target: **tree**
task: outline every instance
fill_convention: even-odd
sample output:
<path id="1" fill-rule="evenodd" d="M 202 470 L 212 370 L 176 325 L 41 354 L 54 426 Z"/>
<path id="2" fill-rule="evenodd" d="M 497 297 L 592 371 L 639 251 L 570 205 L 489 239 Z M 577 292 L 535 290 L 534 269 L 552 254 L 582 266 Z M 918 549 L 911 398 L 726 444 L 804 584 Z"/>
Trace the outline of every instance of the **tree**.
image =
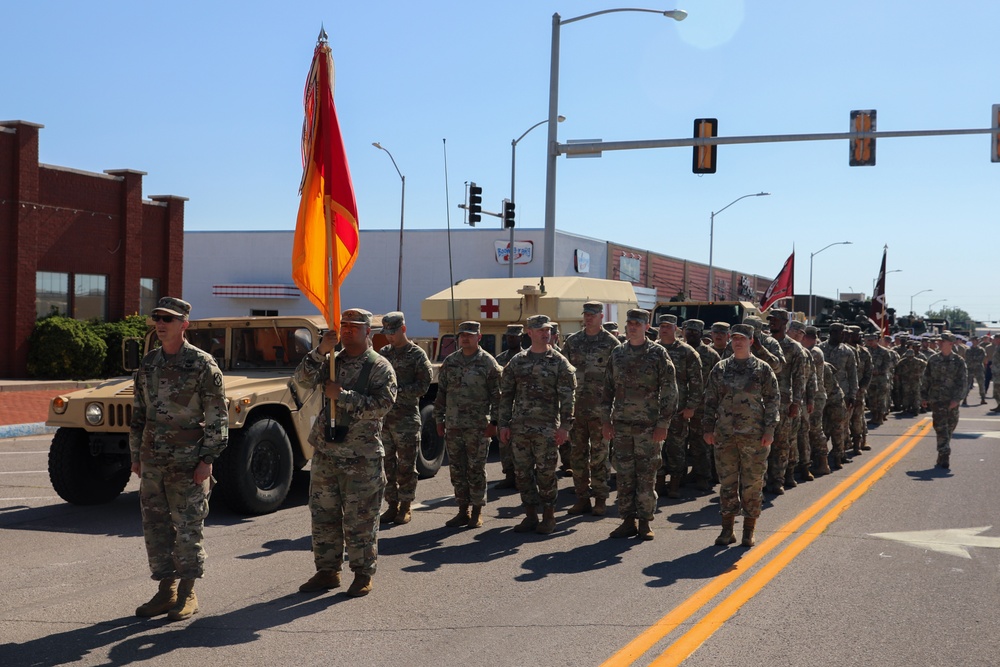
<path id="1" fill-rule="evenodd" d="M 926 311 L 925 318 L 932 320 L 947 320 L 951 328 L 958 329 L 971 329 L 974 324 L 974 320 L 965 310 L 955 307 L 944 307 L 936 311 Z"/>

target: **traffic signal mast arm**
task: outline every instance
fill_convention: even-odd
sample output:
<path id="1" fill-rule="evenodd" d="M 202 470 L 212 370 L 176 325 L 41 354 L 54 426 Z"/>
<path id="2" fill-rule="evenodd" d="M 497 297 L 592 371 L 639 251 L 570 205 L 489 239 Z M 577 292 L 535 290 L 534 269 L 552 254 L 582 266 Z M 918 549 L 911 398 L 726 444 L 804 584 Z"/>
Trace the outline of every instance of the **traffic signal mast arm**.
<path id="1" fill-rule="evenodd" d="M 499 218 L 503 218 L 503 213 L 493 212 L 481 209 L 480 211 L 481 215 L 486 215 Z M 469 206 L 465 203 L 457 204 L 457 207 L 464 210 L 468 210 Z"/>

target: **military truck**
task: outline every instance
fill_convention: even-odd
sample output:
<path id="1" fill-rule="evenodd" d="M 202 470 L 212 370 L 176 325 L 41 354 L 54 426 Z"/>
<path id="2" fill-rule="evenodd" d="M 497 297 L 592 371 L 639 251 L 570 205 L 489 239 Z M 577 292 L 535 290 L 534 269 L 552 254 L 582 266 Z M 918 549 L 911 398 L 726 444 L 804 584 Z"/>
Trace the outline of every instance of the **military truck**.
<path id="1" fill-rule="evenodd" d="M 654 310 L 653 317 L 654 324 L 662 314 L 672 314 L 677 316 L 679 324 L 688 319 L 698 319 L 703 321 L 707 327 L 716 322 L 726 322 L 731 325 L 741 323 L 745 317 L 753 315 L 761 318 L 761 312 L 757 306 L 750 302 L 740 301 L 671 301 L 658 303 Z"/>
<path id="2" fill-rule="evenodd" d="M 482 347 L 495 356 L 506 348 L 505 331 L 508 324 L 524 324 L 531 315 L 543 314 L 558 322 L 560 336 L 564 337 L 582 329 L 582 305 L 588 301 L 601 301 L 605 307 L 605 322 L 616 321 L 624 333 L 627 309 L 639 307 L 631 282 L 571 276 L 540 278 L 496 278 L 464 280 L 425 299 L 422 304 L 421 319 L 438 324 L 438 334 L 431 359 L 436 365 L 457 349 L 456 333 L 459 322 L 471 320 L 478 321 L 481 327 Z"/>
<path id="3" fill-rule="evenodd" d="M 303 468 L 313 455 L 307 437 L 321 405 L 320 391 L 297 392 L 290 387 L 289 378 L 300 361 L 318 342 L 326 323 L 321 318 L 280 316 L 192 320 L 186 334 L 188 342 L 213 355 L 224 374 L 230 426 L 230 444 L 213 468 L 219 483 L 215 491 L 233 510 L 253 515 L 275 511 L 286 498 L 294 471 Z M 48 466 L 51 483 L 60 497 L 73 504 L 108 503 L 121 493 L 129 481 L 131 465 L 128 444 L 134 389 L 131 376 L 109 380 L 93 388 L 55 397 L 50 403 L 47 424 L 57 427 L 50 449 Z M 141 350 L 135 344 L 124 367 L 137 368 Z M 146 351 L 158 344 L 152 327 L 145 340 Z"/>

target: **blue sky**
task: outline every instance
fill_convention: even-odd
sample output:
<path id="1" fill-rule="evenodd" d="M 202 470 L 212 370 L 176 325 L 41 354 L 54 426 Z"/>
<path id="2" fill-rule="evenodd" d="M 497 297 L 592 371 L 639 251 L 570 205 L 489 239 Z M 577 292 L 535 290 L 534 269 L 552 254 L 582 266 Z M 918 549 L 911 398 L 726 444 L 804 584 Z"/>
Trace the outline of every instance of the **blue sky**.
<path id="1" fill-rule="evenodd" d="M 628 3 L 582 0 L 295 2 L 38 2 L 11 3 L 3 12 L 0 117 L 42 123 L 41 162 L 94 171 L 128 168 L 146 171 L 144 193 L 185 195 L 188 230 L 293 229 L 298 199 L 302 89 L 320 24 L 326 25 L 336 64 L 336 100 L 364 229 L 398 229 L 400 181 L 388 156 L 370 145 L 381 141 L 406 175 L 406 227 L 461 226 L 465 180 L 484 186 L 484 208 L 497 211 L 510 189 L 510 141 L 547 115 L 550 41 L 553 12 L 567 18 Z M 985 128 L 1000 94 L 996 63 L 1000 4 L 991 0 L 948 3 L 902 0 L 827 3 L 794 1 L 678 0 L 676 5 L 638 4 L 690 12 L 682 23 L 651 14 L 617 13 L 562 26 L 559 139 L 641 140 L 689 137 L 695 117 L 718 117 L 721 136 L 846 132 L 851 109 L 877 109 L 879 130 Z M 905 313 L 912 303 L 921 314 L 929 305 L 961 307 L 980 319 L 1000 319 L 1000 290 L 996 289 L 1000 232 L 1000 165 L 989 162 L 989 135 L 878 140 L 876 167 L 849 167 L 847 141 L 721 146 L 716 175 L 692 175 L 690 147 L 606 153 L 601 159 L 558 160 L 557 228 L 707 263 L 710 214 L 748 192 L 769 191 L 772 196 L 744 200 L 716 216 L 714 261 L 717 266 L 774 276 L 794 246 L 797 252 L 796 292 L 808 292 L 810 254 L 833 242 L 851 241 L 814 257 L 814 292 L 828 296 L 856 290 L 870 293 L 885 244 L 889 246 L 888 304 Z M 546 128 L 542 125 L 517 144 L 517 212 L 520 226 L 543 226 Z M 443 139 L 447 140 L 449 202 L 446 198 Z"/>

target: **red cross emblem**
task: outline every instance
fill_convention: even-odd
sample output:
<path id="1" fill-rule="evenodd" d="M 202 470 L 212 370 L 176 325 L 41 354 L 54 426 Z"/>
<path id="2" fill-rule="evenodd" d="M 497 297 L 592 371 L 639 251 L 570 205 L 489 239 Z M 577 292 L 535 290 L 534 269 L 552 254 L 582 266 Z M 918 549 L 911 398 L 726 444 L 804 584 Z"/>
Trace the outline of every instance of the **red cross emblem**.
<path id="1" fill-rule="evenodd" d="M 481 319 L 499 319 L 499 314 L 500 308 L 498 299 L 482 299 L 480 308 L 481 314 Z"/>

